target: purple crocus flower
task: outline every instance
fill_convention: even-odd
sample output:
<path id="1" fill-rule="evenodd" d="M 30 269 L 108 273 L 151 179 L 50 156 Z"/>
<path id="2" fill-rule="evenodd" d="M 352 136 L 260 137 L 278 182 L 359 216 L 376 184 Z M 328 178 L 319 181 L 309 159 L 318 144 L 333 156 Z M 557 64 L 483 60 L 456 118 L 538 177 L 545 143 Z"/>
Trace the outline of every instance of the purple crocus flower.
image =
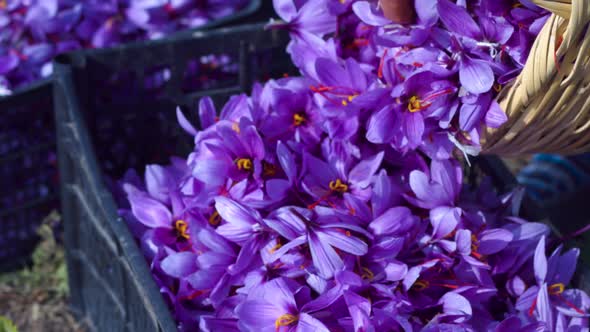
<path id="1" fill-rule="evenodd" d="M 543 236 L 539 242 L 535 251 L 534 258 L 534 274 L 537 285 L 531 287 L 522 294 L 517 304 L 517 308 L 528 309 L 529 314 L 534 314 L 538 317 L 539 321 L 544 322 L 546 327 L 550 330 L 554 330 L 556 323 L 556 317 L 558 312 L 565 315 L 562 319 L 568 317 L 584 318 L 587 325 L 588 317 L 588 302 L 587 297 L 580 302 L 580 298 L 576 301 L 574 298 L 578 295 L 570 291 L 566 292 L 565 288 L 569 283 L 572 278 L 576 268 L 576 263 L 579 253 L 579 249 L 572 249 L 561 256 L 561 247 L 558 247 L 548 259 L 545 255 L 545 237 Z M 580 308 L 576 303 L 585 304 Z"/>
<path id="2" fill-rule="evenodd" d="M 278 258 L 289 250 L 308 243 L 314 266 L 321 277 L 330 278 L 345 265 L 335 249 L 336 248 L 352 255 L 361 256 L 367 253 L 367 244 L 351 232 L 365 233 L 361 228 L 345 221 L 347 217 L 337 214 L 322 215 L 316 212 L 295 207 L 286 207 L 277 211 L 272 216 L 265 220 L 268 226 L 290 241 L 275 252 L 274 256 Z"/>
<path id="3" fill-rule="evenodd" d="M 269 116 L 264 119 L 261 128 L 261 132 L 270 140 L 276 139 L 287 140 L 293 139 L 295 142 L 299 142 L 310 145 L 316 143 L 321 139 L 322 131 L 322 125 L 318 109 L 314 106 L 312 96 L 309 89 L 310 82 L 300 78 L 287 78 L 282 80 L 277 81 L 275 86 L 267 83 L 268 94 L 271 94 L 269 107 L 273 110 Z"/>
<path id="4" fill-rule="evenodd" d="M 227 176 L 236 181 L 239 181 L 249 177 L 260 178 L 263 172 L 263 162 L 266 153 L 264 143 L 257 130 L 247 119 L 242 118 L 239 123 L 233 123 L 225 121 L 216 126 L 216 130 L 220 137 L 204 140 L 200 142 L 200 148 L 193 160 L 198 160 L 192 168 L 194 177 L 208 185 L 217 186 L 225 183 Z"/>
<path id="5" fill-rule="evenodd" d="M 324 326 L 321 321 L 309 314 L 317 308 L 318 300 L 312 302 L 307 293 L 310 290 L 304 287 L 300 287 L 292 282 L 281 278 L 277 278 L 251 291 L 246 301 L 239 305 L 236 309 L 236 313 L 239 318 L 239 324 L 242 331 L 259 331 L 264 332 L 287 331 L 311 331 L 326 332 L 330 330 Z"/>
<path id="6" fill-rule="evenodd" d="M 401 85 L 395 86 L 392 95 L 397 100 L 393 106 L 385 107 L 373 114 L 369 122 L 367 130 L 367 139 L 374 143 L 395 143 L 399 147 L 406 146 L 410 149 L 414 149 L 420 146 L 426 129 L 425 122 L 426 118 L 442 119 L 449 110 L 450 103 L 448 97 L 454 93 L 456 88 L 447 80 L 436 80 L 431 72 L 420 72 L 411 76 Z M 393 128 L 395 123 L 401 123 L 401 132 L 397 135 Z M 432 82 L 425 85 L 424 82 Z"/>
<path id="7" fill-rule="evenodd" d="M 233 200 L 220 196 L 215 199 L 215 206 L 216 210 L 225 222 L 218 226 L 216 231 L 225 238 L 241 246 L 241 250 L 235 264 L 228 267 L 228 271 L 232 274 L 237 274 L 247 268 L 252 261 L 256 258 L 256 254 L 269 240 L 268 234 L 264 232 L 262 219 L 256 210 L 242 206 Z"/>
<path id="8" fill-rule="evenodd" d="M 383 153 L 379 153 L 360 162 L 353 168 L 348 171 L 345 167 L 337 167 L 337 163 L 328 163 L 310 154 L 305 154 L 303 158 L 303 165 L 305 169 L 302 184 L 304 190 L 316 200 L 311 206 L 316 206 L 320 204 L 335 205 L 338 201 L 343 200 L 351 206 L 355 205 L 350 201 L 355 198 L 361 201 L 367 201 L 371 195 L 371 190 L 370 186 L 372 177 L 377 171 L 383 159 Z"/>
<path id="9" fill-rule="evenodd" d="M 301 38 L 305 38 L 305 34 L 323 35 L 336 31 L 336 18 L 328 12 L 328 0 L 307 1 L 302 5 L 297 5 L 298 1 L 292 0 L 273 0 L 273 4 L 276 12 L 286 23 L 271 23 L 271 26 L 288 29 L 294 39 Z"/>

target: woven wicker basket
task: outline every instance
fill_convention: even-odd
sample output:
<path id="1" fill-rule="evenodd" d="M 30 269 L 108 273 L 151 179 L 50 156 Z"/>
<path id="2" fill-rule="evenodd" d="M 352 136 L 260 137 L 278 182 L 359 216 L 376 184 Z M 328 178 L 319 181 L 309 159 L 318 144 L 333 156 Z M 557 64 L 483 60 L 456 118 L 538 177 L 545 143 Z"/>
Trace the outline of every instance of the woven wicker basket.
<path id="1" fill-rule="evenodd" d="M 532 0 L 538 5 L 549 10 L 553 13 L 535 41 L 526 65 L 517 80 L 499 96 L 498 101 L 508 117 L 507 123 L 498 129 L 490 129 L 483 136 L 483 152 L 509 157 L 541 152 L 565 154 L 574 154 L 590 151 L 590 38 L 588 34 L 590 18 L 590 0 Z"/>

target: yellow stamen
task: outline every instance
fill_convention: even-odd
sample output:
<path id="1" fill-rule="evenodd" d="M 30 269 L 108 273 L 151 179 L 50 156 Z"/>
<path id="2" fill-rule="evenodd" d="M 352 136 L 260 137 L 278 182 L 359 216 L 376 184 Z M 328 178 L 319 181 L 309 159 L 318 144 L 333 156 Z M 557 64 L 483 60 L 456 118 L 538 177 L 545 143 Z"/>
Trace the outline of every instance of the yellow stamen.
<path id="1" fill-rule="evenodd" d="M 550 285 L 548 288 L 548 290 L 549 294 L 553 295 L 557 295 L 562 294 L 565 290 L 565 285 L 562 283 L 555 283 L 557 284 Z"/>
<path id="2" fill-rule="evenodd" d="M 372 281 L 374 278 L 374 273 L 369 269 L 365 267 L 362 267 L 361 269 L 363 272 L 361 276 L 362 279 Z"/>
<path id="3" fill-rule="evenodd" d="M 343 106 L 346 106 L 351 102 L 358 96 L 356 95 L 350 95 L 345 99 L 347 100 L 343 100 L 342 103 Z"/>
<path id="4" fill-rule="evenodd" d="M 239 134 L 241 131 L 238 123 L 236 122 L 235 121 L 232 125 L 232 130 L 233 130 L 237 133 Z"/>
<path id="5" fill-rule="evenodd" d="M 289 314 L 284 314 L 282 315 L 276 319 L 275 323 L 275 327 L 276 331 L 279 331 L 281 327 L 288 326 L 298 321 L 298 316 L 293 315 Z"/>
<path id="6" fill-rule="evenodd" d="M 2 9 L 2 10 L 7 8 L 7 1 L 5 0 L 0 0 L 0 9 Z"/>
<path id="7" fill-rule="evenodd" d="M 295 126 L 300 126 L 306 122 L 306 118 L 301 114 L 297 113 L 293 115 L 293 122 Z"/>
<path id="8" fill-rule="evenodd" d="M 188 225 L 186 221 L 182 220 L 177 220 L 174 225 L 177 232 L 178 236 L 188 240 L 189 238 L 190 240 L 190 235 L 187 233 L 188 229 Z"/>
<path id="9" fill-rule="evenodd" d="M 329 184 L 330 191 L 331 190 L 342 194 L 348 191 L 349 188 L 347 184 L 343 183 L 340 179 L 336 179 L 338 180 L 332 181 Z"/>
<path id="10" fill-rule="evenodd" d="M 282 245 L 279 241 L 277 244 L 270 249 L 269 248 L 269 253 L 273 254 L 274 253 L 283 246 Z"/>
<path id="11" fill-rule="evenodd" d="M 414 289 L 417 291 L 422 291 L 426 289 L 430 286 L 429 282 L 424 280 L 417 280 L 412 287 Z"/>
<path id="12" fill-rule="evenodd" d="M 219 225 L 221 221 L 221 217 L 217 211 L 218 210 L 215 210 L 208 219 L 209 224 L 213 226 L 215 226 Z"/>
<path id="13" fill-rule="evenodd" d="M 420 99 L 416 96 L 412 96 L 409 101 L 408 106 L 408 110 L 413 113 L 416 112 L 420 111 L 422 108 L 422 103 Z"/>
<path id="14" fill-rule="evenodd" d="M 471 242 L 472 240 L 471 247 L 472 252 L 477 252 L 477 251 L 479 247 L 478 241 L 477 237 L 473 234 L 471 236 Z"/>
<path id="15" fill-rule="evenodd" d="M 236 161 L 236 164 L 239 170 L 251 171 L 253 168 L 253 164 L 251 159 L 247 158 L 241 158 Z"/>

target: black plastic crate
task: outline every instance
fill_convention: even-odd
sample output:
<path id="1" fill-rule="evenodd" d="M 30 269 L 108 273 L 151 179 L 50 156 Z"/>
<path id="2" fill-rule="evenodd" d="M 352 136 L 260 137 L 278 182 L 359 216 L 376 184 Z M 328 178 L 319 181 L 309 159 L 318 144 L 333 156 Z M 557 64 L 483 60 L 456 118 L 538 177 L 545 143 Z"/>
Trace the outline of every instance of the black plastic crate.
<path id="1" fill-rule="evenodd" d="M 36 232 L 43 219 L 54 209 L 59 208 L 59 186 L 54 118 L 53 111 L 52 79 L 45 79 L 15 91 L 8 97 L 0 98 L 0 272 L 12 270 L 26 264 L 39 239 Z M 173 33 L 163 40 L 187 38 L 200 31 L 236 23 L 266 21 L 273 15 L 272 1 L 249 0 L 245 7 L 233 14 L 210 22 L 200 27 Z M 88 51 L 98 56 L 118 53 L 109 49 Z M 131 43 L 140 49 L 147 43 L 159 43 L 159 40 Z M 110 126 L 105 121 L 101 126 Z M 147 76 L 146 81 L 151 81 Z"/>
<path id="2" fill-rule="evenodd" d="M 55 146 L 55 137 L 51 80 L 45 80 L 19 90 L 11 96 L 0 98 L 0 271 L 7 271 L 18 267 L 27 262 L 38 241 L 37 229 L 41 222 L 54 209 L 58 207 L 58 180 Z"/>
<path id="3" fill-rule="evenodd" d="M 186 154 L 192 146 L 192 139 L 176 124 L 176 105 L 193 107 L 200 96 L 208 95 L 221 105 L 229 96 L 242 92 L 249 92 L 253 81 L 282 76 L 286 71 L 292 73 L 289 56 L 284 53 L 289 37 L 286 32 L 263 30 L 264 24 L 259 24 L 204 32 L 193 38 L 154 42 L 120 47 L 113 49 L 74 53 L 57 59 L 54 91 L 61 181 L 61 195 L 72 305 L 91 322 L 91 328 L 97 331 L 176 331 L 176 325 L 150 273 L 145 260 L 124 221 L 119 218 L 115 201 L 106 183 L 107 179 L 121 177 L 128 168 L 142 169 L 148 163 L 165 162 L 171 153 Z M 219 82 L 215 88 L 187 94 L 182 85 L 189 62 L 196 57 L 223 53 L 236 61 L 238 69 L 237 76 Z M 145 79 L 154 73 L 154 68 L 166 68 L 170 71 L 166 79 L 158 84 L 146 86 Z M 125 78 L 111 81 L 110 77 Z"/>

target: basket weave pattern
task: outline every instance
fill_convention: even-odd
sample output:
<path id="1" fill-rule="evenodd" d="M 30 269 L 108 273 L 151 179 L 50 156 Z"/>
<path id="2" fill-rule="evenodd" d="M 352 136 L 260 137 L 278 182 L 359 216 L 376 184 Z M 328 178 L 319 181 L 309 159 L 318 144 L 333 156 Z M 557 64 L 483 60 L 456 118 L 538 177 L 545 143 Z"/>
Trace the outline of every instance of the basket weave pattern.
<path id="1" fill-rule="evenodd" d="M 515 82 L 500 94 L 498 101 L 508 117 L 508 122 L 498 129 L 489 129 L 483 136 L 483 152 L 509 157 L 542 152 L 550 153 L 575 154 L 590 151 L 590 39 L 588 34 L 590 18 L 590 0 L 533 0 L 533 2 L 553 13 L 534 43 L 527 62 L 522 72 Z"/>

